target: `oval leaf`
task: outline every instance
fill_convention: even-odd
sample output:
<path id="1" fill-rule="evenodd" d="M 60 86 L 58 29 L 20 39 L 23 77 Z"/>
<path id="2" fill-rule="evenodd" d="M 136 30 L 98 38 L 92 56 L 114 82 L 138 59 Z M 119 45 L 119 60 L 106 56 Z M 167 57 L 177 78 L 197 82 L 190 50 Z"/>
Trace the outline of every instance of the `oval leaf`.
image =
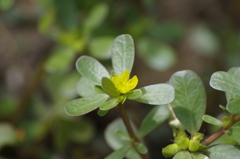
<path id="1" fill-rule="evenodd" d="M 105 94 L 96 94 L 98 95 L 89 96 L 91 97 L 86 97 L 74 100 L 67 103 L 65 107 L 65 112 L 66 110 L 67 114 L 75 116 L 80 115 L 86 114 L 87 113 L 97 108 L 109 98 L 109 96 Z"/>
<path id="2" fill-rule="evenodd" d="M 154 105 L 158 105 L 167 104 L 172 102 L 174 98 L 174 89 L 171 85 L 167 84 L 154 84 L 156 85 L 152 85 L 146 86 L 140 89 L 142 92 L 142 96 L 137 99 L 136 100 L 140 102 Z"/>
<path id="3" fill-rule="evenodd" d="M 204 115 L 206 107 L 206 97 L 204 87 L 200 79 L 194 72 L 187 70 L 183 71 L 180 71 L 173 74 L 170 80 L 170 84 L 174 85 L 175 91 L 175 98 L 172 104 L 173 109 L 177 117 L 180 121 L 186 130 L 192 134 L 198 131 L 202 123 L 202 116 Z"/>
<path id="4" fill-rule="evenodd" d="M 229 68 L 228 73 L 229 73 L 239 77 L 240 79 L 240 67 L 234 67 L 230 69 Z M 226 97 L 228 102 L 230 99 L 233 99 L 238 96 L 237 94 L 233 93 L 226 92 Z"/>
<path id="5" fill-rule="evenodd" d="M 118 105 L 119 102 L 116 100 L 112 99 L 104 103 L 100 106 L 100 109 L 105 111 L 113 108 Z"/>
<path id="6" fill-rule="evenodd" d="M 133 100 L 138 98 L 142 95 L 142 91 L 140 89 L 136 89 L 134 90 L 133 90 L 129 92 L 126 94 L 124 95 L 126 95 L 128 99 L 132 99 Z"/>
<path id="7" fill-rule="evenodd" d="M 204 121 L 210 124 L 218 126 L 222 126 L 223 123 L 219 120 L 209 115 L 204 115 L 202 118 Z"/>
<path id="8" fill-rule="evenodd" d="M 81 97 L 85 97 L 90 96 L 96 94 L 95 90 L 94 92 L 94 87 L 95 87 L 94 83 L 87 78 L 85 77 L 81 77 L 77 84 L 77 92 Z"/>
<path id="9" fill-rule="evenodd" d="M 169 110 L 167 106 L 163 105 L 164 106 L 157 106 L 152 109 L 144 119 L 140 127 L 139 134 L 139 136 L 143 137 L 152 131 L 162 123 L 168 118 L 170 114 Z"/>
<path id="10" fill-rule="evenodd" d="M 109 95 L 113 97 L 118 97 L 120 94 L 118 90 L 116 88 L 113 83 L 109 78 L 105 77 L 103 77 L 102 80 L 102 86 L 105 92 Z"/>
<path id="11" fill-rule="evenodd" d="M 126 35 L 121 35 L 117 37 L 114 41 L 112 48 L 112 62 L 114 73 L 119 75 L 123 72 L 127 70 L 130 72 L 131 72 L 134 60 L 134 45 L 132 37 L 130 35 L 124 34 Z"/>
<path id="12" fill-rule="evenodd" d="M 173 158 L 174 159 L 192 159 L 192 158 L 189 152 L 187 151 L 181 151 L 177 153 Z"/>
<path id="13" fill-rule="evenodd" d="M 105 116 L 107 114 L 108 110 L 104 110 L 98 109 L 98 115 L 101 116 Z"/>
<path id="14" fill-rule="evenodd" d="M 240 95 L 240 78 L 237 76 L 233 74 L 221 71 L 217 72 L 216 72 L 211 76 L 210 83 L 211 87 L 217 90 L 223 91 L 235 94 Z"/>
<path id="15" fill-rule="evenodd" d="M 235 141 L 239 143 L 240 145 L 240 126 L 234 126 L 236 127 L 232 127 L 226 131 L 227 136 L 228 136 L 234 140 Z"/>
<path id="16" fill-rule="evenodd" d="M 106 159 L 122 159 L 125 155 L 131 148 L 129 145 L 125 145 L 127 146 L 124 146 L 119 149 L 115 151 L 105 158 Z"/>
<path id="17" fill-rule="evenodd" d="M 146 154 L 148 151 L 147 147 L 143 144 L 141 143 L 136 143 L 134 144 L 137 150 L 142 154 Z"/>
<path id="18" fill-rule="evenodd" d="M 230 113 L 235 114 L 240 114 L 240 97 L 237 97 L 237 98 L 230 100 L 228 104 L 227 105 L 227 109 Z"/>
<path id="19" fill-rule="evenodd" d="M 78 71 L 82 76 L 86 77 L 90 80 L 94 82 L 95 84 L 100 85 L 103 77 L 108 77 L 109 79 L 109 74 L 105 67 L 99 62 L 93 58 L 91 57 L 85 56 L 83 56 L 79 58 L 76 63 L 76 67 Z"/>
<path id="20" fill-rule="evenodd" d="M 192 157 L 192 159 L 208 159 L 210 158 L 200 153 L 191 153 Z"/>
<path id="21" fill-rule="evenodd" d="M 223 144 L 219 145 L 213 146 L 209 148 L 208 149 L 206 153 L 207 157 L 208 155 L 210 159 L 238 159 L 240 155 L 240 146 L 238 145 Z"/>

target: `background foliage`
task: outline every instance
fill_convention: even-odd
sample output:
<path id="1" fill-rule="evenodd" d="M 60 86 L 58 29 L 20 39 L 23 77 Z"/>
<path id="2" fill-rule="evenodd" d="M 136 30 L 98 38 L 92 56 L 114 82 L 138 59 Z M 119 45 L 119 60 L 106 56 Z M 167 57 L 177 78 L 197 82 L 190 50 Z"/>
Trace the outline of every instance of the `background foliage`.
<path id="1" fill-rule="evenodd" d="M 85 79 L 80 77 L 75 68 L 75 62 L 80 55 L 89 55 L 97 59 L 108 68 L 111 68 L 110 55 L 110 50 L 113 41 L 116 36 L 127 33 L 133 37 L 136 46 L 135 50 L 136 54 L 135 63 L 132 69 L 132 74 L 137 75 L 140 80 L 138 87 L 168 81 L 173 73 L 183 70 L 193 70 L 203 81 L 207 94 L 207 113 L 221 119 L 219 104 L 225 105 L 226 101 L 223 93 L 212 89 L 208 84 L 211 74 L 216 71 L 227 71 L 230 67 L 239 66 L 239 56 L 240 44 L 239 27 L 240 5 L 238 0 L 220 1 L 206 0 L 193 2 L 189 0 L 180 1 L 176 0 L 169 1 L 147 0 L 119 1 L 108 0 L 104 1 L 90 0 L 0 0 L 0 116 L 0 157 L 25 159 L 32 158 L 46 159 L 50 158 L 71 159 L 79 158 L 90 159 L 101 159 L 111 152 L 103 137 L 104 130 L 109 123 L 115 119 L 117 113 L 115 109 L 110 110 L 108 114 L 102 118 L 98 116 L 96 110 L 82 117 L 70 117 L 64 111 L 64 105 L 69 101 L 78 97 L 94 93 L 92 92 L 81 92 L 81 85 L 75 83 L 83 83 Z M 164 124 L 147 136 L 146 142 L 152 158 L 162 158 L 161 148 L 170 143 L 171 135 L 171 129 Z M 126 109 L 138 128 L 143 117 L 154 107 L 134 102 L 128 101 L 126 105 L 132 105 Z M 203 125 L 200 129 L 201 132 L 213 132 L 216 128 Z M 231 139 L 224 136 L 216 142 L 226 141 L 233 144 Z M 172 77 L 170 81 L 177 85 L 177 73 L 175 81 Z M 212 149 L 220 149 L 223 147 L 212 147 Z M 176 109 L 179 107 L 176 100 Z M 141 131 L 142 135 L 148 132 Z"/>

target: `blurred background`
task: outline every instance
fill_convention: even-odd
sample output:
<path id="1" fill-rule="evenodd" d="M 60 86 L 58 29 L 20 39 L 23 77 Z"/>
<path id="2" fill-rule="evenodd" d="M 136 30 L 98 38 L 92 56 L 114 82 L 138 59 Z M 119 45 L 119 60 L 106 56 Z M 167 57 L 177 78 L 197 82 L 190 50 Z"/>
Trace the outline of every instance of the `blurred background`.
<path id="1" fill-rule="evenodd" d="M 111 110 L 103 117 L 99 117 L 96 110 L 81 117 L 70 117 L 64 111 L 64 106 L 68 101 L 86 95 L 77 84 L 81 77 L 75 69 L 75 63 L 78 57 L 85 55 L 93 56 L 111 71 L 111 46 L 115 37 L 122 34 L 129 34 L 134 38 L 136 54 L 132 75 L 137 75 L 139 79 L 138 87 L 159 83 L 167 82 L 174 72 L 182 70 L 192 70 L 198 74 L 206 87 L 207 97 L 207 114 L 221 117 L 219 104 L 226 105 L 224 93 L 213 90 L 208 83 L 212 73 L 219 70 L 226 71 L 231 67 L 240 65 L 240 0 L 203 0 L 199 1 L 185 0 L 72 0 L 0 0 L 0 159 L 102 159 L 112 151 L 104 140 L 104 130 L 110 122 L 118 117 L 118 113 L 115 108 Z M 165 123 L 146 137 L 145 141 L 152 159 L 162 159 L 161 149 L 171 142 L 172 136 L 170 127 Z M 155 106 L 146 105 L 131 101 L 126 102 L 128 114 L 138 128 L 144 116 Z M 200 131 L 207 134 L 215 129 L 204 124 Z M 233 142 L 228 139 L 223 138 L 222 140 Z"/>

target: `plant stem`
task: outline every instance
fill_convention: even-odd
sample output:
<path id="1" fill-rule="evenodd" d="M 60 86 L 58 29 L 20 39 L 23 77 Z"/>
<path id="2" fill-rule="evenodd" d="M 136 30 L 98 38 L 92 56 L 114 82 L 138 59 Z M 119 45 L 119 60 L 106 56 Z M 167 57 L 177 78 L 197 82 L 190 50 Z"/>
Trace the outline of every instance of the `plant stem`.
<path id="1" fill-rule="evenodd" d="M 234 124 L 239 121 L 240 121 L 240 114 L 236 115 L 232 115 L 230 118 L 229 124 L 226 126 L 222 127 L 219 129 L 214 133 L 200 143 L 204 144 L 203 145 L 207 146 L 216 140 L 223 135 L 224 135 L 226 130 L 228 129 Z"/>
<path id="2" fill-rule="evenodd" d="M 137 151 L 134 145 L 135 142 L 140 142 L 140 140 L 135 134 L 130 123 L 130 121 L 127 115 L 123 104 L 120 104 L 117 106 L 120 116 L 121 117 L 128 132 L 130 136 L 133 140 L 132 143 L 132 147 L 138 152 L 142 159 L 149 159 L 147 154 L 142 154 Z"/>

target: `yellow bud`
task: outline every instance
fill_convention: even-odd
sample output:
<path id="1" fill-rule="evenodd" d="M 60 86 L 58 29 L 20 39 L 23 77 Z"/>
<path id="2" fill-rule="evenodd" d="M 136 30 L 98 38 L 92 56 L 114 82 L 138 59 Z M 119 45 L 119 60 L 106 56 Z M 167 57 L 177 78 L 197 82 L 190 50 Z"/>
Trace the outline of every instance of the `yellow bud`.
<path id="1" fill-rule="evenodd" d="M 201 141 L 193 139 L 189 141 L 189 148 L 188 146 L 189 151 L 195 152 L 195 151 L 199 150 L 200 142 Z"/>
<path id="2" fill-rule="evenodd" d="M 185 137 L 186 138 L 176 139 L 175 142 L 180 148 L 180 149 L 185 150 L 188 148 L 189 144 L 189 138 Z"/>
<path id="3" fill-rule="evenodd" d="M 165 157 L 171 157 L 178 153 L 180 151 L 180 147 L 175 143 L 173 144 L 171 144 L 162 149 L 162 153 L 164 156 Z"/>

